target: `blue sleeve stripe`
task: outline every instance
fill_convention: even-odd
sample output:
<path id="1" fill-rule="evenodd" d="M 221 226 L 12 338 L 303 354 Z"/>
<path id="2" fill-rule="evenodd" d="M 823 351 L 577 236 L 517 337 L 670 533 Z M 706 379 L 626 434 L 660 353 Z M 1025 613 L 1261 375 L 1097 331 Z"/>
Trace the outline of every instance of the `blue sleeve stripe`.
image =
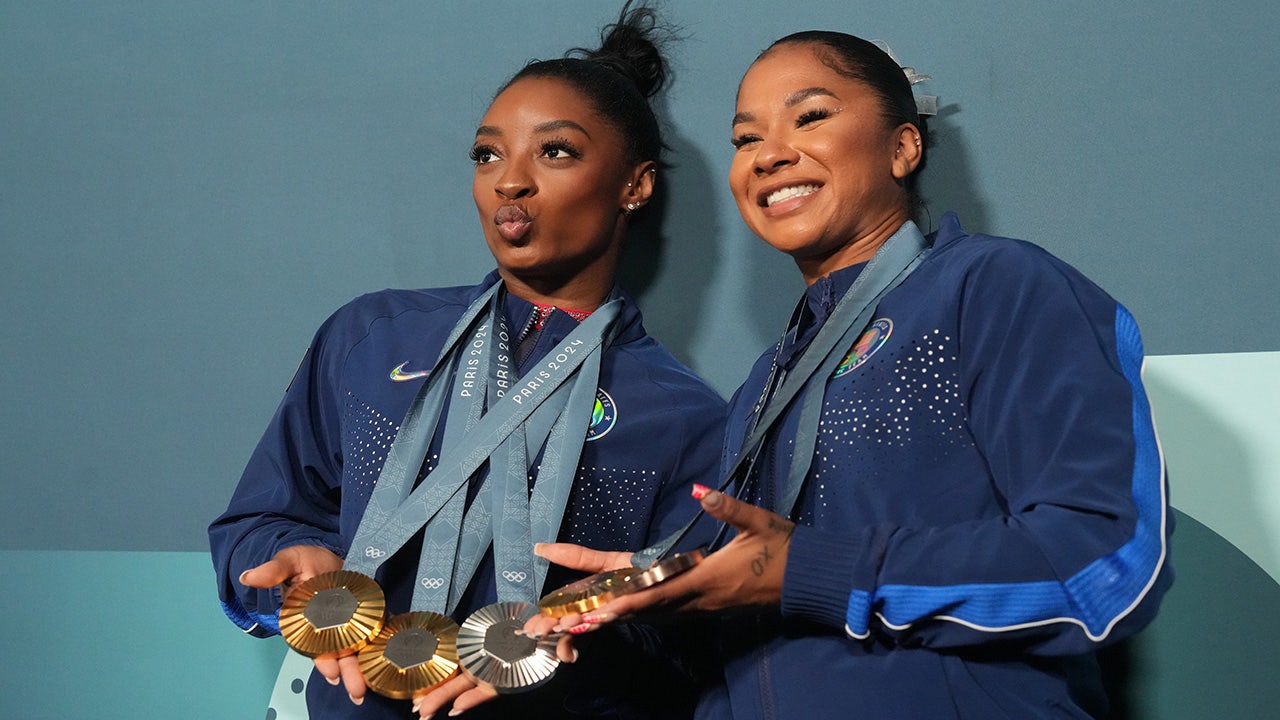
<path id="1" fill-rule="evenodd" d="M 266 615 L 246 610 L 238 600 L 233 598 L 229 601 L 220 602 L 224 612 L 230 620 L 247 633 L 252 632 L 258 628 L 268 630 L 272 634 L 280 634 L 278 618 L 276 614 Z"/>
<path id="2" fill-rule="evenodd" d="M 1117 304 L 1116 327 L 1117 350 L 1122 370 L 1132 389 L 1132 422 L 1135 445 L 1135 457 L 1131 488 L 1137 514 L 1134 536 L 1116 551 L 1095 561 L 1064 582 L 1050 581 L 999 584 L 974 584 L 939 587 L 884 585 L 873 594 L 854 590 L 849 599 L 846 631 L 857 638 L 865 635 L 873 603 L 884 607 L 878 616 L 887 627 L 900 631 L 923 617 L 949 621 L 981 631 L 999 632 L 1060 623 L 1078 624 L 1094 642 L 1106 638 L 1114 626 L 1139 604 L 1156 580 L 1166 556 L 1167 503 L 1163 456 L 1142 382 L 1143 350 L 1136 322 L 1124 307 Z"/>

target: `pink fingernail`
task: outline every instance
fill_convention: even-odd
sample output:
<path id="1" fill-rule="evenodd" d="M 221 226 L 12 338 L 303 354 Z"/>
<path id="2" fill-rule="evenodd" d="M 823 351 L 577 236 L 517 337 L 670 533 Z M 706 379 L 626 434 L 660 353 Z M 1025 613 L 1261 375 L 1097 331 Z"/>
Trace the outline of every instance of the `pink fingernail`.
<path id="1" fill-rule="evenodd" d="M 581 624 L 568 629 L 567 633 L 574 635 L 578 635 L 593 629 L 594 626 L 589 622 L 585 622 Z"/>
<path id="2" fill-rule="evenodd" d="M 590 625 L 608 622 L 616 617 L 614 613 L 608 612 L 604 612 L 600 613 L 591 613 L 584 615 L 582 619 L 584 624 Z"/>
<path id="3" fill-rule="evenodd" d="M 711 491 L 709 487 L 696 483 L 692 485 L 692 490 L 691 494 L 694 499 L 701 500 L 707 493 Z"/>

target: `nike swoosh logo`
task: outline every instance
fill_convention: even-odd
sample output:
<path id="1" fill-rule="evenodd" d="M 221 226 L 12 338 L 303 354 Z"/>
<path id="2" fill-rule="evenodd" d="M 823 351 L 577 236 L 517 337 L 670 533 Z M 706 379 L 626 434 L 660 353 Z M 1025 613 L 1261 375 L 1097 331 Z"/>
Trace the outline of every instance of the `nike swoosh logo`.
<path id="1" fill-rule="evenodd" d="M 390 373 L 390 379 L 395 382 L 405 382 L 428 376 L 431 371 L 418 371 L 404 372 L 403 369 L 411 361 L 407 361 L 395 367 Z"/>

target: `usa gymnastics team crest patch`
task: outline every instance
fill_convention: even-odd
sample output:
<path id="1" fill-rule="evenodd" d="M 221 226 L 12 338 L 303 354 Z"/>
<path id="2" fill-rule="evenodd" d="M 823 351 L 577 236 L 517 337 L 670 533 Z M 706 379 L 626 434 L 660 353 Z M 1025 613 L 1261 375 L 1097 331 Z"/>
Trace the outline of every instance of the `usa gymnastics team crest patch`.
<path id="1" fill-rule="evenodd" d="M 838 378 L 863 364 L 884 345 L 892 333 L 893 325 L 891 320 L 887 318 L 882 318 L 874 321 L 861 336 L 833 374 L 832 378 Z"/>
<path id="2" fill-rule="evenodd" d="M 598 387 L 590 425 L 587 432 L 586 441 L 592 441 L 601 438 L 613 429 L 617 419 L 617 409 L 612 397 L 601 388 Z"/>

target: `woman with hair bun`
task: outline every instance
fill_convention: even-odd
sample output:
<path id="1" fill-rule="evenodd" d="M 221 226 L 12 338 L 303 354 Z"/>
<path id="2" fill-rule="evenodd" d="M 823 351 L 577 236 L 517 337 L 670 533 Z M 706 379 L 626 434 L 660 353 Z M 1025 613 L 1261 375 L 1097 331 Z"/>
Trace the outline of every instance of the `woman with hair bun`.
<path id="1" fill-rule="evenodd" d="M 1141 379 L 1142 348 L 1136 322 L 1125 308 L 1073 268 L 1028 242 L 966 233 L 952 213 L 927 237 L 912 222 L 912 181 L 928 146 L 905 70 L 873 43 L 840 32 L 803 32 L 780 39 L 756 58 L 739 84 L 729 185 L 746 224 L 772 247 L 791 256 L 808 286 L 782 339 L 762 355 L 730 405 L 723 490 L 697 488 L 703 510 L 737 530 L 730 541 L 686 573 L 578 616 L 560 618 L 576 632 L 654 613 L 700 613 L 699 624 L 719 630 L 718 662 L 724 670 L 705 689 L 696 717 L 744 720 L 839 718 L 1102 718 L 1108 713 L 1095 651 L 1136 633 L 1151 621 L 1173 577 L 1167 549 L 1172 526 L 1162 457 Z M 630 555 L 551 545 L 538 552 L 555 562 L 595 571 L 630 563 Z"/>
<path id="2" fill-rule="evenodd" d="M 690 484 L 715 472 L 725 408 L 723 400 L 646 333 L 634 301 L 614 284 L 630 220 L 652 198 L 663 142 L 649 99 L 666 83 L 666 65 L 658 46 L 661 30 L 652 9 L 627 4 L 618 21 L 604 30 L 600 48 L 527 65 L 502 86 L 479 124 L 470 154 L 475 163 L 473 192 L 483 235 L 498 268 L 474 287 L 372 292 L 340 308 L 321 328 L 224 513 L 209 528 L 221 599 L 228 616 L 249 633 L 267 637 L 295 619 L 281 616 L 282 594 L 342 569 L 372 576 L 385 594 L 386 614 L 433 612 L 461 624 L 494 607 L 530 602 L 576 576 L 535 559 L 532 542 L 561 540 L 619 550 L 649 544 L 688 521 Z M 645 627 L 620 627 L 612 636 L 580 649 L 585 662 L 563 665 L 536 690 L 499 696 L 481 676 L 462 675 L 395 697 L 383 697 L 365 665 L 365 648 L 317 652 L 307 698 L 311 718 L 394 718 L 469 710 L 468 717 L 562 718 L 566 717 L 671 718 L 689 714 L 691 694 L 681 691 L 681 676 L 654 652 Z M 635 682 L 637 672 L 665 686 L 658 694 Z M 331 621 L 301 613 L 317 635 Z M 498 447 L 484 446 L 490 428 L 502 429 Z M 636 665 L 648 649 L 653 667 Z M 422 516 L 404 529 L 410 510 Z M 501 412 L 519 420 L 495 422 Z"/>

